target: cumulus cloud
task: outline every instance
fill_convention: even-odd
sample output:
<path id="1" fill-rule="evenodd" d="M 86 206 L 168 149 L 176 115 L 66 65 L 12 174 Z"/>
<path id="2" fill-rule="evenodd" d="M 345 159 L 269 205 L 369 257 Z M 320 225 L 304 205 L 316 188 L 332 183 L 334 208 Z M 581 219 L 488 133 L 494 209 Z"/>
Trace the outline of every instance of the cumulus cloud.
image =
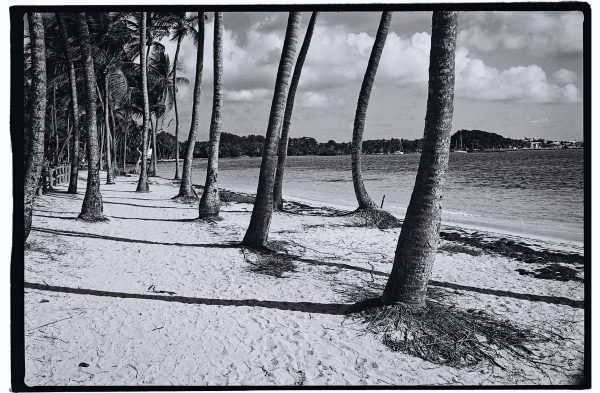
<path id="1" fill-rule="evenodd" d="M 456 93 L 458 98 L 494 101 L 512 101 L 543 103 L 581 103 L 580 92 L 575 85 L 578 76 L 574 72 L 563 68 L 548 77 L 538 64 L 520 65 L 503 69 L 492 67 L 471 53 L 472 46 L 487 51 L 501 46 L 507 48 L 552 47 L 559 51 L 577 51 L 580 46 L 581 15 L 577 13 L 561 13 L 556 15 L 529 13 L 493 13 L 486 29 L 479 27 L 483 24 L 482 13 L 471 19 L 472 27 L 460 33 L 456 61 Z M 309 109 L 342 104 L 344 100 L 332 98 L 334 89 L 351 84 L 361 84 L 375 35 L 364 32 L 353 32 L 347 24 L 322 24 L 317 24 L 303 70 L 297 95 L 301 106 Z M 271 27 L 278 24 L 280 19 L 268 15 L 252 24 L 243 43 L 239 36 L 226 27 L 224 34 L 224 68 L 225 100 L 236 102 L 271 99 L 285 31 Z M 388 35 L 376 78 L 376 86 L 402 86 L 427 83 L 428 77 L 430 33 L 418 32 L 411 35 L 401 35 L 392 31 Z M 212 44 L 213 26 L 212 21 L 206 24 L 204 79 L 204 87 L 212 82 Z M 181 74 L 193 78 L 195 70 L 196 50 L 190 40 L 185 40 L 181 52 L 183 67 Z M 521 29 L 509 29 L 515 23 L 524 23 Z M 566 32 L 566 38 L 558 32 Z M 187 89 L 193 89 L 192 82 Z"/>
<path id="2" fill-rule="evenodd" d="M 553 75 L 553 79 L 559 83 L 564 84 L 570 84 L 575 83 L 578 79 L 578 77 L 576 73 L 572 71 L 562 68 L 554 73 Z"/>
<path id="3" fill-rule="evenodd" d="M 457 96 L 463 96 L 467 98 L 494 101 L 516 101 L 542 103 L 553 103 L 557 102 L 570 103 L 580 103 L 580 95 L 578 90 L 572 83 L 562 86 L 549 82 L 543 69 L 537 65 L 519 66 L 509 68 L 501 71 L 487 65 L 482 60 L 469 58 L 464 51 L 457 53 L 457 68 L 456 91 Z"/>
<path id="4" fill-rule="evenodd" d="M 267 98 L 273 93 L 266 89 L 251 89 L 249 90 L 226 90 L 224 93 L 224 99 L 230 101 L 244 102 L 247 101 L 262 100 Z"/>
<path id="5" fill-rule="evenodd" d="M 518 49 L 524 49 L 537 56 L 545 56 L 549 54 L 574 53 L 579 53 L 583 51 L 583 14 L 576 12 L 501 12 L 478 13 L 474 12 L 464 14 L 463 19 L 467 24 L 475 23 L 472 26 L 459 32 L 458 39 L 459 45 L 487 52 L 501 48 L 513 50 Z"/>
<path id="6" fill-rule="evenodd" d="M 340 97 L 335 98 L 320 92 L 316 92 L 310 91 L 300 95 L 300 105 L 305 108 L 329 108 L 333 105 L 340 105 L 344 103 L 344 100 Z"/>

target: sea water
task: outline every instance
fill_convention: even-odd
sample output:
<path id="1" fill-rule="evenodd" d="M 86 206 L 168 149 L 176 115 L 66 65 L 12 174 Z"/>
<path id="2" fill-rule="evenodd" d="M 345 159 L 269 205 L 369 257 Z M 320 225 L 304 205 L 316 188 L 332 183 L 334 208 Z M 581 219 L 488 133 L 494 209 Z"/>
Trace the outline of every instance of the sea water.
<path id="1" fill-rule="evenodd" d="M 451 154 L 443 201 L 443 223 L 534 237 L 583 242 L 584 196 L 583 150 L 575 149 L 557 150 L 521 150 L 502 152 Z M 352 183 L 350 156 L 295 156 L 288 157 L 283 188 L 284 198 L 293 198 L 353 209 L 357 206 Z M 364 184 L 371 198 L 379 204 L 385 194 L 384 208 L 400 218 L 404 217 L 413 188 L 420 157 L 417 153 L 401 155 L 363 155 L 363 172 Z M 261 158 L 222 158 L 219 162 L 219 184 L 222 188 L 252 193 L 256 193 Z M 193 184 L 204 184 L 207 159 L 194 159 Z M 159 163 L 158 175 L 168 178 L 174 176 L 174 162 Z"/>

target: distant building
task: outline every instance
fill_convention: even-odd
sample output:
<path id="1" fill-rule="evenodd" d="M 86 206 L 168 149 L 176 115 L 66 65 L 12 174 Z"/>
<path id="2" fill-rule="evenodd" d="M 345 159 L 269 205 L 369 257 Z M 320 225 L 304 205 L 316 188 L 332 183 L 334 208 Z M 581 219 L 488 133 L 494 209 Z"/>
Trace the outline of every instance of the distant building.
<path id="1" fill-rule="evenodd" d="M 536 141 L 530 141 L 530 148 L 533 149 L 540 149 L 542 146 L 542 142 Z"/>

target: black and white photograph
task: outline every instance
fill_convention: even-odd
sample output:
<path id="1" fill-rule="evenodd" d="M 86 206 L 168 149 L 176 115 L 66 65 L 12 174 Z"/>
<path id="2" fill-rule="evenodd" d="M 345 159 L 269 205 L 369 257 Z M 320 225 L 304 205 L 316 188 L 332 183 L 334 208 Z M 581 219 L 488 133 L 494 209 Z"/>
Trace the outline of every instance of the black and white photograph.
<path id="1" fill-rule="evenodd" d="M 20 5 L 10 7 L 10 127 L 13 167 L 13 225 L 11 275 L 11 391 L 164 389 L 399 388 L 445 387 L 590 388 L 591 384 L 591 81 L 591 9 L 588 3 L 533 3 L 198 4 L 176 5 Z"/>

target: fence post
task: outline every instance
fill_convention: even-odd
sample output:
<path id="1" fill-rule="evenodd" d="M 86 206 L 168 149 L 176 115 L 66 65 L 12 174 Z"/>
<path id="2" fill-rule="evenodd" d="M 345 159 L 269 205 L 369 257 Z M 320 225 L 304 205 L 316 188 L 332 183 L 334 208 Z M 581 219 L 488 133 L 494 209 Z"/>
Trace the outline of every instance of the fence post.
<path id="1" fill-rule="evenodd" d="M 46 163 L 44 163 L 43 168 L 43 184 L 42 188 L 43 194 L 44 194 L 48 193 L 49 189 L 48 170 L 48 164 Z"/>

